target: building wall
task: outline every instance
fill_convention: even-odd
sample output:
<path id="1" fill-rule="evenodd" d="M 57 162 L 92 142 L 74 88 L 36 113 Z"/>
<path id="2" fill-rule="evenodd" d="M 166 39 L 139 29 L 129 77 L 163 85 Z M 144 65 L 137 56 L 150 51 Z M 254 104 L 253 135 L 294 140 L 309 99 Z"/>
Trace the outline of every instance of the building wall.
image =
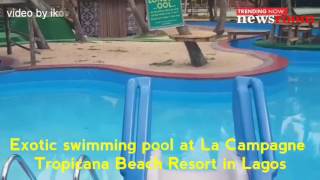
<path id="1" fill-rule="evenodd" d="M 91 37 L 99 37 L 100 31 L 99 22 L 99 18 L 98 9 L 99 5 L 98 0 L 83 0 L 79 2 L 80 9 L 79 7 L 79 15 L 80 21 L 82 28 L 86 35 L 90 36 Z"/>
<path id="2" fill-rule="evenodd" d="M 128 25 L 127 0 L 99 0 L 99 7 L 98 12 L 100 28 L 99 36 L 102 37 L 120 37 L 127 36 L 128 30 Z"/>
<path id="3" fill-rule="evenodd" d="M 95 37 L 120 37 L 127 36 L 128 32 L 128 21 L 127 4 L 127 0 L 80 0 L 80 11 L 79 9 L 80 16 L 80 20 L 84 30 L 87 35 Z"/>

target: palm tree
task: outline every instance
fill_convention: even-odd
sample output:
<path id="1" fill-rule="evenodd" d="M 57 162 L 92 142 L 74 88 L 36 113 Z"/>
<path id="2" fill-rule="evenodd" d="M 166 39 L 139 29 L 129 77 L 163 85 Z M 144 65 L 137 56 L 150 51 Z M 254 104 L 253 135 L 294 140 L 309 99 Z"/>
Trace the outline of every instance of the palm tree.
<path id="1" fill-rule="evenodd" d="M 149 29 L 147 24 L 144 19 L 144 18 L 139 11 L 136 5 L 135 0 L 128 0 L 130 8 L 142 32 L 142 34 L 145 34 L 149 32 Z"/>
<path id="2" fill-rule="evenodd" d="M 208 8 L 210 21 L 214 21 L 217 16 L 217 13 L 216 0 L 208 0 Z"/>
<path id="3" fill-rule="evenodd" d="M 196 67 L 199 67 L 204 65 L 207 64 L 207 61 L 200 48 L 196 42 L 184 42 L 185 45 L 189 55 L 191 62 L 192 65 Z M 143 17 L 136 6 L 135 0 L 128 0 L 130 8 L 136 19 L 139 26 L 144 34 L 145 34 L 149 32 L 149 29 Z M 177 27 L 177 30 L 180 35 L 190 35 L 191 33 L 187 26 L 183 26 L 181 27 Z"/>
<path id="4" fill-rule="evenodd" d="M 48 49 L 50 48 L 37 22 L 35 17 L 32 17 L 31 20 L 32 25 L 34 29 L 34 35 L 37 37 L 36 40 L 37 47 L 40 49 Z M 30 5 L 31 10 L 36 11 L 34 10 L 38 9 L 42 11 L 49 11 L 50 9 L 50 7 L 45 1 L 41 0 L 30 0 Z"/>
<path id="5" fill-rule="evenodd" d="M 76 39 L 81 42 L 86 42 L 87 40 L 87 39 L 83 31 L 81 26 L 79 17 L 76 9 L 77 7 L 77 2 L 74 0 L 67 0 L 66 2 L 67 8 L 70 14 L 70 16 L 72 19 L 74 27 Z"/>

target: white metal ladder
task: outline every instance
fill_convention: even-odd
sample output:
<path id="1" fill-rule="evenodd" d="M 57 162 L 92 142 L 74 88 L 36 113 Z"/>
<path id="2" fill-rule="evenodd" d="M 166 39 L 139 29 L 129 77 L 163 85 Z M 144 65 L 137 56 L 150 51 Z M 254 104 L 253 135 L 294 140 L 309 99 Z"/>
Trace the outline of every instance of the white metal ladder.
<path id="1" fill-rule="evenodd" d="M 7 180 L 8 174 L 11 168 L 11 166 L 13 163 L 13 162 L 17 161 L 30 180 L 36 180 L 36 178 L 35 176 L 27 164 L 20 155 L 15 154 L 11 156 L 10 157 L 6 162 L 2 170 L 2 175 L 1 180 Z"/>
<path id="2" fill-rule="evenodd" d="M 76 168 L 74 171 L 73 178 L 73 180 L 80 180 L 81 169 L 80 168 Z M 81 155 L 78 160 L 78 162 L 80 162 L 82 166 L 82 163 L 87 161 L 91 162 L 90 158 L 89 157 L 85 155 Z M 89 171 L 91 176 L 93 180 L 99 180 L 99 179 L 97 175 L 95 170 L 94 169 L 90 169 Z"/>
<path id="3" fill-rule="evenodd" d="M 9 157 L 4 166 L 1 173 L 1 180 L 6 180 L 8 179 L 8 175 L 11 169 L 12 164 L 16 161 L 18 162 L 18 163 L 30 180 L 37 180 L 36 176 L 34 174 L 28 165 L 20 155 L 14 154 L 13 155 Z M 78 162 L 80 162 L 80 166 L 82 166 L 83 162 L 87 162 L 87 161 L 91 162 L 90 158 L 89 157 L 85 155 L 81 155 L 78 159 Z M 81 169 L 79 168 L 74 169 L 73 180 L 80 180 Z M 90 169 L 89 171 L 92 179 L 95 180 L 99 180 L 95 170 L 94 169 Z"/>

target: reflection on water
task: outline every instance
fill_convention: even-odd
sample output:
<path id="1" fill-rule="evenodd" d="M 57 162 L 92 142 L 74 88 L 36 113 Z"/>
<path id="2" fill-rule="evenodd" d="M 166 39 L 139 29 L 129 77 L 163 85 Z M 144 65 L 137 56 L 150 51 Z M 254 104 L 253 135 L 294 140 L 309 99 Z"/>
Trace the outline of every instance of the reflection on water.
<path id="1" fill-rule="evenodd" d="M 305 141 L 304 140 L 304 123 L 305 119 L 302 114 L 298 114 L 296 115 L 290 116 L 285 119 L 282 123 L 281 131 L 281 135 L 284 136 L 294 134 L 295 137 L 296 135 L 296 141 L 301 142 Z"/>

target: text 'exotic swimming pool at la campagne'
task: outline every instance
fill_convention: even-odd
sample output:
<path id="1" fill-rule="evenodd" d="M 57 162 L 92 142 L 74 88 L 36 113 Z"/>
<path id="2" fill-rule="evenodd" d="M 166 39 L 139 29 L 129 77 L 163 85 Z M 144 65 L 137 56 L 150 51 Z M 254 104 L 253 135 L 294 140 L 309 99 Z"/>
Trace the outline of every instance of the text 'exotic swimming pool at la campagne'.
<path id="1" fill-rule="evenodd" d="M 64 69 L 12 72 L 1 73 L 0 78 L 0 137 L 0 161 L 1 167 L 12 152 L 9 152 L 9 139 L 13 137 L 19 137 L 24 140 L 33 141 L 40 139 L 49 139 L 60 142 L 69 141 L 79 141 L 83 139 L 95 141 L 111 141 L 121 138 L 122 122 L 126 82 L 132 75 L 104 70 L 68 68 Z M 269 107 L 273 135 L 275 141 L 302 141 L 306 143 L 306 151 L 277 156 L 278 160 L 286 160 L 288 168 L 284 171 L 279 171 L 277 179 L 284 180 L 314 180 L 320 178 L 318 170 L 320 166 L 320 119 L 319 115 L 320 105 L 320 51 L 297 51 L 275 50 L 253 47 L 253 39 L 232 42 L 235 47 L 261 50 L 274 53 L 289 59 L 289 68 L 280 72 L 260 76 L 264 83 Z M 176 142 L 192 139 L 198 142 L 202 137 L 209 141 L 223 142 L 227 139 L 234 136 L 232 113 L 232 80 L 203 80 L 199 81 L 153 78 L 152 125 L 152 141 L 166 141 L 173 137 Z M 22 156 L 36 173 L 39 179 L 62 180 L 72 178 L 72 170 L 64 173 L 51 170 L 38 170 L 33 157 L 43 155 L 50 159 L 64 160 L 73 157 L 78 157 L 81 153 L 45 152 L 20 152 Z M 195 151 L 191 153 L 171 152 L 175 155 L 185 160 L 204 160 L 215 158 L 218 154 Z M 92 159 L 110 160 L 120 154 L 97 152 L 93 153 L 85 152 Z M 103 179 L 113 180 L 122 179 L 118 171 L 99 171 L 98 175 Z M 16 180 L 25 178 L 25 174 L 15 164 L 10 177 Z M 89 178 L 86 171 L 82 179 Z M 171 153 L 164 153 L 165 158 Z"/>

